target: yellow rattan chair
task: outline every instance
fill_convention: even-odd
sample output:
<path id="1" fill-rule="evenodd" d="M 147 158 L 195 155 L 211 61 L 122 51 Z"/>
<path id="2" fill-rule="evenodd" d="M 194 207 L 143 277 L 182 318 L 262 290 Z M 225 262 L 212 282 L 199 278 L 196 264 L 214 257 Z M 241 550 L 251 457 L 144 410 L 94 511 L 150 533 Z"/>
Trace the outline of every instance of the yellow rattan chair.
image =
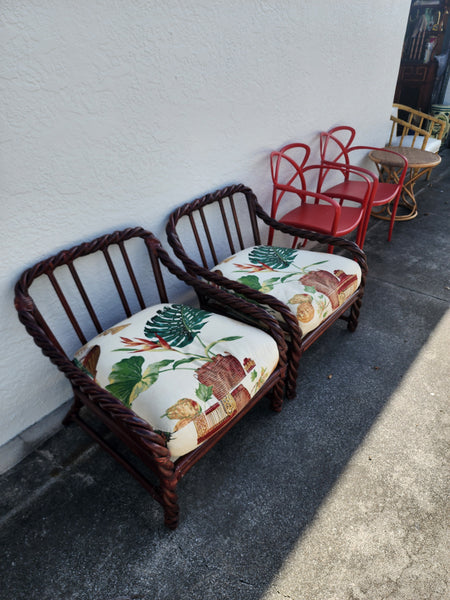
<path id="1" fill-rule="evenodd" d="M 445 128 L 445 122 L 438 118 L 402 104 L 393 104 L 393 113 L 390 117 L 392 124 L 389 140 L 387 147 L 413 147 L 435 153 L 439 151 Z"/>

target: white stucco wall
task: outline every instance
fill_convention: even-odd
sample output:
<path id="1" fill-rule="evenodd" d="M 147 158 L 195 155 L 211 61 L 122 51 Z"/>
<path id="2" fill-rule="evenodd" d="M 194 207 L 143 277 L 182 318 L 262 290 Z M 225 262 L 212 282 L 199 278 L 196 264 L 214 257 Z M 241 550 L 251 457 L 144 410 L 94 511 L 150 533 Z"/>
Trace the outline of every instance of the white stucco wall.
<path id="1" fill-rule="evenodd" d="M 161 237 L 167 215 L 173 207 L 229 183 L 241 181 L 251 186 L 266 207 L 270 197 L 269 151 L 293 140 L 316 144 L 318 132 L 337 124 L 351 124 L 357 128 L 359 143 L 384 144 L 410 2 L 406 0 L 311 0 L 164 0 L 3 0 L 0 7 L 2 56 L 1 183 L 2 251 L 0 282 L 2 333 L 0 369 L 0 446 L 55 409 L 71 396 L 68 384 L 33 343 L 18 320 L 13 305 L 13 286 L 22 269 L 57 250 L 117 228 L 141 223 Z"/>

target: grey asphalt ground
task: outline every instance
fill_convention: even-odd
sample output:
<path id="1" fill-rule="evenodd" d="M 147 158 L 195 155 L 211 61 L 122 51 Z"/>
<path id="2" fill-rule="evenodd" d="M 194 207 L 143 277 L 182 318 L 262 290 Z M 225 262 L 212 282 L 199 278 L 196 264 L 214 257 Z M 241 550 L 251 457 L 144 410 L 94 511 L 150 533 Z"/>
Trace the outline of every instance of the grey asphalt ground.
<path id="1" fill-rule="evenodd" d="M 118 465 L 74 425 L 60 431 L 19 464 L 0 477 L 0 600 L 444 600 L 449 597 L 449 388 L 450 281 L 449 274 L 450 150 L 443 150 L 443 163 L 432 173 L 431 184 L 422 181 L 418 194 L 419 217 L 395 225 L 392 242 L 387 242 L 387 222 L 372 219 L 365 244 L 370 270 L 358 330 L 348 334 L 344 323 L 338 323 L 303 355 L 297 398 L 286 402 L 281 414 L 272 413 L 263 401 L 190 471 L 179 485 L 181 521 L 177 531 L 164 529 L 161 507 Z"/>

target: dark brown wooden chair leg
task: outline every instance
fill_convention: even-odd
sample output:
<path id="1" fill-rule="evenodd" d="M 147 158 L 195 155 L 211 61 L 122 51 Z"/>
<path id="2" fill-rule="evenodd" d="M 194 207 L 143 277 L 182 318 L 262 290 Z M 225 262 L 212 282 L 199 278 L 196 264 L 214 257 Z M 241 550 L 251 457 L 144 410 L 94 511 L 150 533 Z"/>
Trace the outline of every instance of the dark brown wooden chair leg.
<path id="1" fill-rule="evenodd" d="M 351 308 L 348 320 L 348 324 L 347 327 L 348 331 L 353 332 L 355 331 L 358 325 L 358 321 L 362 302 L 362 297 L 360 297 L 359 300 L 354 303 Z"/>
<path id="2" fill-rule="evenodd" d="M 295 361 L 292 357 L 288 365 L 287 373 L 286 390 L 286 396 L 289 400 L 295 398 L 296 394 L 297 381 L 299 365 L 299 359 Z"/>
<path id="3" fill-rule="evenodd" d="M 79 412 L 83 405 L 81 401 L 75 396 L 72 404 L 69 410 L 64 418 L 62 422 L 63 426 L 67 426 L 74 421 L 74 417 L 78 415 Z"/>
<path id="4" fill-rule="evenodd" d="M 271 404 L 271 408 L 276 412 L 281 412 L 283 404 L 285 387 L 283 381 L 281 381 L 273 388 Z"/>
<path id="5" fill-rule="evenodd" d="M 15 286 L 15 304 L 20 320 L 39 348 L 71 382 L 74 400 L 63 421 L 64 425 L 75 423 L 129 472 L 162 507 L 166 526 L 175 530 L 179 521 L 179 507 L 176 489 L 178 482 L 197 461 L 209 451 L 248 410 L 273 390 L 275 411 L 281 408 L 286 368 L 287 348 L 285 334 L 277 321 L 262 308 L 193 276 L 173 262 L 158 240 L 150 232 L 139 227 L 114 232 L 62 251 L 38 263 L 24 272 Z M 173 276 L 195 291 L 200 304 L 204 304 L 207 311 L 212 303 L 220 314 L 232 309 L 235 317 L 271 334 L 278 350 L 278 361 L 268 377 L 249 399 L 246 410 L 241 410 L 196 448 L 172 461 L 166 433 L 156 430 L 128 404 L 98 384 L 97 369 L 101 348 L 95 344 L 81 361 L 72 358 L 74 348 L 87 345 L 92 334 L 115 335 L 115 322 L 131 319 L 135 311 L 170 302 L 167 292 L 166 278 Z M 47 285 L 48 297 L 59 300 L 55 303 L 44 301 L 44 315 L 36 305 L 30 290 L 35 280 L 42 277 L 39 298 Z M 52 326 L 61 322 L 61 315 L 65 315 L 67 328 L 64 337 L 58 340 Z M 99 289 L 98 280 L 103 277 L 110 287 L 107 295 Z M 83 260 L 95 254 L 90 268 L 80 268 Z"/>
<path id="6" fill-rule="evenodd" d="M 168 528 L 173 530 L 177 528 L 179 521 L 179 510 L 178 497 L 175 490 L 176 489 L 177 481 L 173 480 L 165 480 L 161 482 L 161 500 L 164 510 L 164 523 Z"/>

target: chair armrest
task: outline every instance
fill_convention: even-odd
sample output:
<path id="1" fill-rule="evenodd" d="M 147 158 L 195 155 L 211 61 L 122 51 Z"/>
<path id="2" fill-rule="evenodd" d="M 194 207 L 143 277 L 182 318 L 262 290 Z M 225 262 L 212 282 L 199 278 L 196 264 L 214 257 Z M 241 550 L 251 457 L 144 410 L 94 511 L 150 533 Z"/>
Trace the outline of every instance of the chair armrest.
<path id="1" fill-rule="evenodd" d="M 156 431 L 152 427 L 146 420 L 138 416 L 131 408 L 124 405 L 121 401 L 99 385 L 88 375 L 72 363 L 72 371 L 66 370 L 65 374 L 69 379 L 78 395 L 84 396 L 85 402 L 94 413 L 101 413 L 117 425 L 121 431 L 125 430 L 129 437 L 140 442 L 138 443 L 144 446 L 157 464 L 158 471 L 170 477 L 173 472 L 173 464 L 171 460 L 166 438 Z M 83 420 L 75 415 L 74 420 L 83 426 Z"/>
<path id="2" fill-rule="evenodd" d="M 238 294 L 254 303 L 266 305 L 280 314 L 288 331 L 298 331 L 300 338 L 304 336 L 297 319 L 291 311 L 288 306 L 273 296 L 253 289 L 239 282 L 226 278 L 220 273 L 208 270 L 191 259 L 187 256 L 178 239 L 175 230 L 167 231 L 170 243 L 175 253 L 183 263 L 188 272 L 200 277 L 224 290 L 229 290 L 235 294 L 227 294 L 227 303 Z M 282 224 L 271 218 L 257 203 L 256 208 L 257 215 L 268 225 L 294 237 L 301 237 L 329 245 L 333 245 L 349 252 L 352 257 L 360 266 L 362 275 L 361 282 L 364 287 L 368 269 L 365 253 L 354 243 L 344 239 L 317 233 Z M 276 320 L 266 313 L 265 317 L 257 317 L 262 323 L 266 322 L 268 316 L 270 323 L 275 323 L 278 329 L 280 327 Z M 206 284 L 200 281 L 197 285 L 198 289 Z M 212 289 L 217 293 L 217 289 L 207 284 L 207 288 Z M 215 296 L 208 291 L 208 296 Z M 223 302 L 223 296 L 218 298 Z"/>
<path id="3" fill-rule="evenodd" d="M 175 268 L 174 274 L 179 274 L 180 278 L 192 285 L 198 294 L 217 300 L 248 315 L 252 319 L 257 318 L 267 329 L 276 333 L 276 339 L 280 350 L 283 354 L 286 350 L 284 335 L 278 321 L 258 305 L 266 305 L 280 313 L 288 329 L 301 331 L 298 321 L 288 307 L 282 302 L 273 296 L 253 289 L 239 282 L 228 279 L 220 273 L 207 269 L 193 260 L 186 254 L 174 227 L 171 226 L 170 218 L 166 228 L 168 240 L 176 255 L 182 262 L 187 272 L 184 272 L 173 264 L 167 268 Z M 283 340 L 277 340 L 280 330 Z M 229 290 L 234 293 L 228 293 L 223 290 Z"/>
<path id="4" fill-rule="evenodd" d="M 310 197 L 331 204 L 337 214 L 340 215 L 341 209 L 339 202 L 327 195 L 319 192 L 315 192 L 308 190 L 301 189 L 291 185 L 277 183 L 273 185 L 275 189 L 295 194 L 301 197 Z"/>
<path id="5" fill-rule="evenodd" d="M 177 234 L 172 232 L 168 235 L 175 253 L 182 261 L 186 269 L 184 270 L 174 263 L 162 246 L 158 247 L 158 257 L 171 273 L 194 289 L 199 299 L 203 297 L 213 300 L 218 304 L 226 307 L 235 313 L 246 316 L 255 326 L 269 332 L 276 342 L 280 356 L 280 363 L 284 365 L 287 359 L 287 346 L 282 328 L 276 319 L 258 305 L 268 299 L 267 304 L 274 301 L 273 297 L 253 290 L 242 284 L 230 280 L 215 272 L 209 270 L 199 265 L 188 257 L 184 252 L 180 243 L 176 243 Z M 247 301 L 246 297 L 259 303 L 255 304 Z M 281 308 L 285 305 L 277 300 Z M 235 293 L 227 293 L 228 288 Z M 235 294 L 241 294 L 244 298 L 239 297 Z M 217 285 L 212 286 L 208 281 Z M 294 316 L 292 321 L 297 322 Z"/>
<path id="6" fill-rule="evenodd" d="M 370 187 L 373 183 L 373 182 L 378 180 L 376 175 L 372 172 L 359 166 L 325 160 L 323 160 L 321 165 L 312 165 L 305 170 L 305 171 L 311 168 L 319 168 L 323 169 L 325 165 L 327 171 L 338 171 L 347 175 L 356 175 L 363 179 Z"/>
<path id="7" fill-rule="evenodd" d="M 72 362 L 56 341 L 51 340 L 53 336 L 48 334 L 39 322 L 39 314 L 34 303 L 27 294 L 30 279 L 33 275 L 33 270 L 29 269 L 22 274 L 15 287 L 15 305 L 19 319 L 42 352 L 65 376 L 76 390 L 84 395 L 94 412 L 100 409 L 106 413 L 108 417 L 128 430 L 131 436 L 140 440 L 155 459 L 160 463 L 158 468 L 171 474 L 170 452 L 167 448 L 165 438 L 154 431 L 149 423 L 135 414 L 133 410 L 127 407 L 114 396 L 100 386 L 86 373 Z M 168 461 L 166 467 L 164 461 Z"/>
<path id="8" fill-rule="evenodd" d="M 325 179 L 329 172 L 335 171 L 339 172 L 345 176 L 354 175 L 363 180 L 367 187 L 364 199 L 361 203 L 366 204 L 371 203 L 375 191 L 378 184 L 378 177 L 373 173 L 367 169 L 346 163 L 335 162 L 324 160 L 320 165 L 311 165 L 306 168 L 305 172 L 314 169 L 319 169 L 320 173 L 318 183 L 318 189 L 322 189 Z"/>

